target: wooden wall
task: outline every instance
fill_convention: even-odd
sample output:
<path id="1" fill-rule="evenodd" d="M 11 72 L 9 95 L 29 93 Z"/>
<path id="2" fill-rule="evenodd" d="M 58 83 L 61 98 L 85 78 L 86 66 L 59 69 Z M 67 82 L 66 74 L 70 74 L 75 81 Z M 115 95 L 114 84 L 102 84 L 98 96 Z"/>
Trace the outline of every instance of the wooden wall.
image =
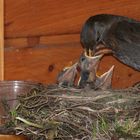
<path id="1" fill-rule="evenodd" d="M 21 0 L 15 2 L 15 0 L 5 0 L 5 66 L 5 80 L 32 80 L 45 83 L 54 83 L 56 79 L 58 72 L 65 66 L 69 65 L 74 62 L 78 59 L 82 51 L 79 34 L 83 24 L 88 17 L 96 14 L 103 13 L 108 13 L 122 15 L 131 17 L 140 20 L 139 8 L 140 9 L 140 0 L 131 1 L 133 0 L 76 0 Z M 110 56 L 105 56 L 102 61 L 100 68 L 99 73 L 102 73 L 109 69 L 111 66 L 115 64 L 115 70 L 113 78 L 113 86 L 118 88 L 123 87 L 127 87 L 140 80 L 140 73 L 135 71 L 132 69 L 125 66 L 112 57 Z"/>
<path id="2" fill-rule="evenodd" d="M 0 25 L 0 80 L 3 80 L 4 76 L 4 5 L 3 0 L 1 0 L 0 3 L 0 22 L 1 20 Z"/>

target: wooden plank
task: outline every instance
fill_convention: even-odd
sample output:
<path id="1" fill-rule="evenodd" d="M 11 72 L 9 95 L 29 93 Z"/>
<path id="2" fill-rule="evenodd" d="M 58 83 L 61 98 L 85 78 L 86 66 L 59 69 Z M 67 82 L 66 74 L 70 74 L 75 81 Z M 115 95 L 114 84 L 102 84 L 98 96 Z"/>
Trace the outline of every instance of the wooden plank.
<path id="1" fill-rule="evenodd" d="M 113 1 L 107 0 L 106 1 L 102 0 L 98 1 L 92 0 L 87 1 L 83 0 L 76 1 L 74 0 L 69 1 L 61 0 L 57 1 L 45 0 L 34 0 L 36 1 L 28 0 L 29 1 L 22 0 L 18 1 L 10 0 L 6 0 L 5 29 L 5 76 L 6 80 L 32 80 L 45 83 L 54 83 L 57 75 L 60 70 L 64 67 L 70 64 L 78 59 L 82 51 L 79 39 L 79 33 L 84 22 L 88 17 L 95 14 L 104 13 L 118 14 L 140 19 L 139 10 L 138 6 L 140 3 L 139 1 L 123 0 L 118 1 L 116 0 Z M 111 67 L 111 65 L 116 65 L 113 80 L 113 86 L 118 88 L 122 87 L 126 87 L 131 85 L 136 82 L 140 80 L 140 73 L 133 70 L 125 66 L 112 57 L 108 56 L 102 60 L 100 70 L 99 68 L 99 73 L 103 73 Z"/>
<path id="2" fill-rule="evenodd" d="M 0 135 L 0 140 L 26 140 L 28 139 L 23 136 L 9 135 Z"/>
<path id="3" fill-rule="evenodd" d="M 4 30 L 4 21 L 3 23 L 4 17 L 3 13 L 4 9 L 4 1 L 2 0 L 0 0 L 0 80 L 3 80 L 4 78 L 4 63 L 3 65 L 4 61 L 4 32 L 3 34 Z"/>
<path id="4" fill-rule="evenodd" d="M 58 74 L 64 67 L 73 63 L 77 61 L 82 51 L 81 46 L 79 43 L 69 43 L 62 45 L 62 44 L 42 46 L 38 47 L 17 49 L 11 49 L 9 48 L 5 49 L 5 79 L 8 80 L 31 80 L 46 83 L 54 83 L 56 82 L 56 78 Z M 115 65 L 115 69 L 113 77 L 113 87 L 118 88 L 122 88 L 130 86 L 139 81 L 140 77 L 140 73 L 122 64 L 114 58 L 110 56 L 107 56 L 102 59 L 98 74 L 101 74 L 105 72 L 113 65 Z"/>
<path id="5" fill-rule="evenodd" d="M 81 28 L 85 21 L 88 17 L 97 14 L 104 13 L 117 14 L 132 17 L 136 19 L 140 19 L 139 9 L 140 1 L 138 0 L 133 1 L 131 0 L 105 0 L 99 0 L 101 1 L 93 0 L 77 0 L 79 1 L 73 0 L 68 1 L 66 0 L 57 0 L 59 1 L 51 0 L 20 0 L 15 2 L 15 0 L 5 0 L 5 37 L 8 38 L 14 37 L 19 38 L 19 37 L 38 36 L 57 35 L 62 34 L 66 34 L 79 33 L 81 30 Z"/>
<path id="6" fill-rule="evenodd" d="M 5 39 L 5 48 L 10 47 L 20 48 L 27 47 L 34 47 L 38 45 L 45 45 L 52 44 L 54 45 L 61 44 L 59 45 L 64 44 L 62 45 L 69 43 L 74 43 L 78 42 L 76 43 L 80 42 L 80 35 L 78 34 L 69 34 L 67 35 L 61 35 L 47 36 L 37 37 L 39 36 L 33 37 L 17 38 L 11 38 Z"/>
<path id="7" fill-rule="evenodd" d="M 72 63 L 71 61 L 76 61 L 79 56 L 77 54 L 81 53 L 82 50 L 80 45 L 78 44 L 73 45 L 69 44 L 66 45 L 53 45 L 38 47 L 31 48 L 15 49 L 11 49 L 9 48 L 5 49 L 5 76 L 6 80 L 32 80 L 46 83 L 50 83 L 54 82 L 58 73 L 64 67 Z"/>

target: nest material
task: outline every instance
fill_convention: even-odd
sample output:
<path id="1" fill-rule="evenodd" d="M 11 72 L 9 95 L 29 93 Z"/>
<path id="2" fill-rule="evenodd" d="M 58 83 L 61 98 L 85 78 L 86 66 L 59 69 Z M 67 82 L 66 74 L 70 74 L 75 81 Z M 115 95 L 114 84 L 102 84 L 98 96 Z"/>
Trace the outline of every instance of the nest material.
<path id="1" fill-rule="evenodd" d="M 10 123 L 16 135 L 22 134 L 28 137 L 32 140 L 55 140 L 92 140 L 119 140 L 119 138 L 130 139 L 140 139 L 140 91 L 139 87 L 135 87 L 127 89 L 121 90 L 95 91 L 87 89 L 64 88 L 55 86 L 42 91 L 35 89 L 23 96 L 18 97 L 18 104 L 14 110 L 10 110 Z"/>

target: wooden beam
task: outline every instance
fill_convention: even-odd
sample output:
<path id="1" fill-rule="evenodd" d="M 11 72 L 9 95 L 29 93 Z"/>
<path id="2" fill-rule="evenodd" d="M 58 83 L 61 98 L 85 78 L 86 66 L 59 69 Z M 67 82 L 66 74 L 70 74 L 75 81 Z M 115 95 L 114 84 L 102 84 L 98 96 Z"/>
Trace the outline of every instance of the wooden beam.
<path id="1" fill-rule="evenodd" d="M 3 16 L 4 18 L 4 11 L 3 13 L 4 9 L 4 1 L 2 0 L 0 0 L 0 80 L 3 80 L 4 78 L 4 44 L 3 46 L 4 42 L 4 21 L 2 20 L 4 20 Z"/>

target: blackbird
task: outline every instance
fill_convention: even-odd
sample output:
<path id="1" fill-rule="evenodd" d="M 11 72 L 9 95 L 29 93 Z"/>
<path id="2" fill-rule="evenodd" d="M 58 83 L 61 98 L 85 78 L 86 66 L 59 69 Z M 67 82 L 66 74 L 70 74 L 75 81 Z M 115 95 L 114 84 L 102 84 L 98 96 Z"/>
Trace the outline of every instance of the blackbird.
<path id="1" fill-rule="evenodd" d="M 106 14 L 101 14 L 90 17 L 87 21 L 86 21 L 82 29 L 81 34 L 81 41 L 82 45 L 85 49 L 86 52 L 88 56 L 102 54 L 111 53 L 121 62 L 129 66 L 138 71 L 140 71 L 140 22 L 130 18 L 121 16 Z"/>

